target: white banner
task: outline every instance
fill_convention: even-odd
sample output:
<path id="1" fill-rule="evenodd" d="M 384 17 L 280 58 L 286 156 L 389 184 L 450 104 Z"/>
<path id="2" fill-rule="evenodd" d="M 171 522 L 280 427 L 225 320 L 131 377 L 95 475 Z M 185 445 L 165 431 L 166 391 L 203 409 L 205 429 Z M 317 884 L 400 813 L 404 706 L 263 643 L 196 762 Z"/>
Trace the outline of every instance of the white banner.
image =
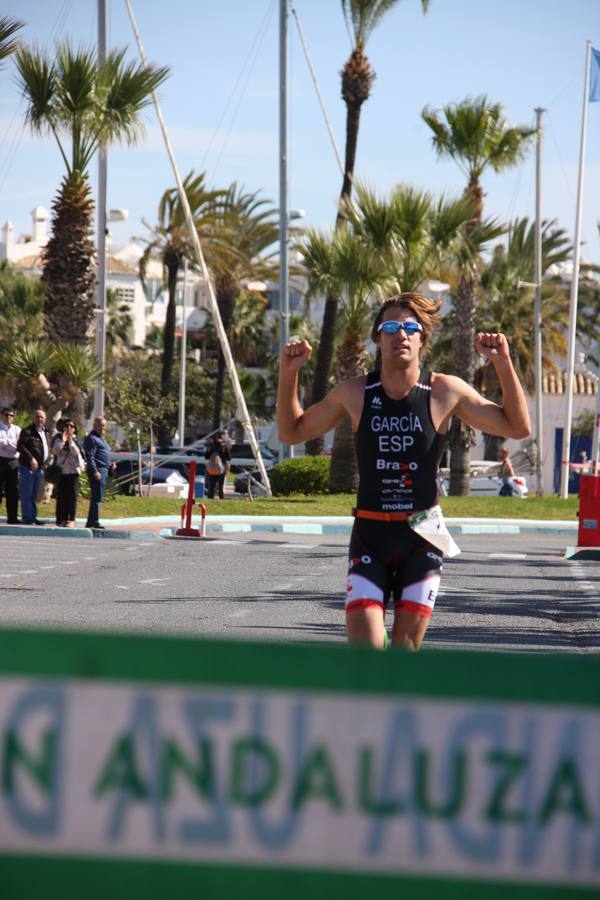
<path id="1" fill-rule="evenodd" d="M 33 680 L 9 677 L 0 680 L 0 747 L 3 777 L 0 810 L 0 853 L 36 853 L 246 863 L 326 869 L 407 873 L 579 885 L 600 885 L 600 714 L 590 709 L 504 703 L 359 696 L 319 692 L 178 687 L 101 682 Z"/>

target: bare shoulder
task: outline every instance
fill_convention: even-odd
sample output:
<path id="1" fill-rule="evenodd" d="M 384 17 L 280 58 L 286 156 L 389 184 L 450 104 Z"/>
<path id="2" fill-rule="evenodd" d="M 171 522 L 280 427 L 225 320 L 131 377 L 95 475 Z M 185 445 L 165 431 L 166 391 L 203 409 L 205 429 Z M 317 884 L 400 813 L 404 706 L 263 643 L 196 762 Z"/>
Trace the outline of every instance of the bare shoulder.
<path id="1" fill-rule="evenodd" d="M 443 400 L 452 398 L 458 400 L 469 387 L 465 381 L 457 376 L 440 373 L 432 373 L 431 378 L 432 394 L 436 399 Z"/>
<path id="2" fill-rule="evenodd" d="M 365 386 L 367 380 L 366 376 L 357 376 L 338 383 L 332 390 L 329 396 L 336 402 L 340 404 L 350 416 L 352 420 L 354 429 L 356 429 L 361 416 L 363 407 Z"/>
<path id="3" fill-rule="evenodd" d="M 332 390 L 331 393 L 336 393 L 338 397 L 350 398 L 356 396 L 362 396 L 366 385 L 367 377 L 363 375 L 354 377 L 338 383 Z"/>

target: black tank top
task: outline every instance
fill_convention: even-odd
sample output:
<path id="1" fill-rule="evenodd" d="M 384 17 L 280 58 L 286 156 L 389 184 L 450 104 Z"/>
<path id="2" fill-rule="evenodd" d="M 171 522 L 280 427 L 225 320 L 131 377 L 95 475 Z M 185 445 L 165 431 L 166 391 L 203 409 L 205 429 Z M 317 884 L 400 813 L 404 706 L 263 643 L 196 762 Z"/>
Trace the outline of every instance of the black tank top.
<path id="1" fill-rule="evenodd" d="M 430 414 L 431 372 L 422 368 L 417 383 L 404 399 L 393 400 L 385 394 L 378 371 L 368 373 L 365 389 L 363 409 L 358 429 L 355 436 L 359 475 L 357 508 L 380 512 L 406 512 L 426 509 L 438 503 L 437 471 L 445 436 L 435 431 Z"/>

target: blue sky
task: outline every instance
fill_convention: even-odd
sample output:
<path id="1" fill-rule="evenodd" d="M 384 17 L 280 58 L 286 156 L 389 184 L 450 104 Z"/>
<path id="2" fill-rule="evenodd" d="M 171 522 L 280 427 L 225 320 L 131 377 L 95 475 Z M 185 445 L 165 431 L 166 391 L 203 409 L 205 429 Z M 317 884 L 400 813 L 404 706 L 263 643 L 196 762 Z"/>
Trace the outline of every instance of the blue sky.
<path id="1" fill-rule="evenodd" d="M 572 238 L 577 180 L 586 38 L 600 49 L 600 2 L 592 0 L 431 0 L 428 14 L 423 16 L 420 0 L 401 0 L 380 24 L 366 47 L 377 76 L 372 96 L 363 108 L 356 175 L 383 192 L 401 180 L 438 192 L 460 194 L 465 177 L 454 163 L 437 159 L 420 112 L 426 104 L 435 107 L 483 93 L 504 104 L 510 123 L 534 123 L 534 106 L 546 107 L 543 158 L 543 217 L 556 218 Z M 149 61 L 171 66 L 172 74 L 159 94 L 181 172 L 206 170 L 210 184 L 223 187 L 234 180 L 278 203 L 278 0 L 131 0 Z M 289 102 L 290 106 L 290 208 L 304 208 L 308 225 L 332 226 L 341 179 L 306 65 L 294 21 L 290 16 Z M 22 128 L 24 106 L 15 83 L 11 62 L 0 71 L 0 224 L 11 218 L 18 233 L 30 231 L 30 211 L 39 203 L 49 208 L 63 172 L 59 151 L 50 139 L 40 140 Z M 113 149 L 109 156 L 108 206 L 128 208 L 130 221 L 112 227 L 115 242 L 144 234 L 142 218 L 154 223 L 161 193 L 174 182 L 152 108 L 146 114 L 146 142 L 131 150 Z M 351 48 L 339 0 L 294 0 L 341 152 L 344 146 L 345 108 L 341 99 L 339 72 Z M 23 39 L 51 48 L 56 38 L 68 36 L 76 43 L 94 44 L 97 26 L 96 0 L 3 0 L 2 13 L 26 21 Z M 534 152 L 518 169 L 499 175 L 489 172 L 484 180 L 487 213 L 505 219 L 534 213 Z M 600 240 L 596 224 L 600 217 L 600 102 L 589 105 L 582 256 L 600 264 Z M 110 44 L 136 49 L 123 0 L 108 0 Z"/>

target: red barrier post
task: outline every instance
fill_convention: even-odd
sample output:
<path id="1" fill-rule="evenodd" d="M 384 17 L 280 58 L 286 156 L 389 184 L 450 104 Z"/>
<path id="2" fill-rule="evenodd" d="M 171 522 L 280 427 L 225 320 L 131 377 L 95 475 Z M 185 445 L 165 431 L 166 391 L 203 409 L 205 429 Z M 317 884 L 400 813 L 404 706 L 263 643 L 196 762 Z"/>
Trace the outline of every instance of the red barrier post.
<path id="1" fill-rule="evenodd" d="M 196 460 L 191 460 L 189 468 L 188 496 L 186 503 L 182 506 L 181 513 L 182 519 L 182 527 L 176 530 L 175 535 L 182 537 L 188 537 L 201 538 L 205 536 L 205 523 L 206 509 L 204 505 L 200 504 L 202 519 L 201 529 L 192 528 L 192 513 L 195 502 Z M 183 523 L 184 514 L 185 516 L 185 526 Z"/>
<path id="2" fill-rule="evenodd" d="M 580 479 L 578 547 L 600 547 L 600 475 L 585 475 L 581 474 Z"/>

